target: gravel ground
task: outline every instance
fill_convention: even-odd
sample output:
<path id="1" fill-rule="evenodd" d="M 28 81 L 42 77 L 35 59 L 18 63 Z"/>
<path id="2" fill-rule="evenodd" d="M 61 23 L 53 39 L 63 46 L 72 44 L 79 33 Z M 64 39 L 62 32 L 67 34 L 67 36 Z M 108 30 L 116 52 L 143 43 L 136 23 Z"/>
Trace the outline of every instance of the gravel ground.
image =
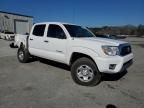
<path id="1" fill-rule="evenodd" d="M 22 64 L 17 61 L 16 55 L 17 49 L 13 49 L 9 48 L 9 42 L 4 40 L 0 39 L 0 108 L 108 108 L 107 105 L 111 104 L 116 107 L 110 107 L 113 108 L 144 108 L 144 49 L 144 38 L 126 38 L 126 41 L 129 41 L 132 45 L 133 50 L 135 58 L 134 59 L 134 64 L 122 75 L 105 75 L 102 82 L 98 86 L 92 87 L 86 87 L 78 85 L 74 83 L 71 77 L 70 72 L 65 65 L 52 62 L 34 61 L 26 64 Z"/>

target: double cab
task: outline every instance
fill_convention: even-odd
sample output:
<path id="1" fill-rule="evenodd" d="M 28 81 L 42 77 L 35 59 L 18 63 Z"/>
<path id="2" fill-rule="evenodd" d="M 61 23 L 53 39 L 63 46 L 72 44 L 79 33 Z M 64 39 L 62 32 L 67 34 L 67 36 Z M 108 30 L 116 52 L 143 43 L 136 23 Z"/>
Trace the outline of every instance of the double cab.
<path id="1" fill-rule="evenodd" d="M 66 23 L 54 22 L 45 22 L 43 23 L 38 23 L 34 24 L 29 35 L 25 36 L 20 35 L 18 40 L 17 41 L 18 50 L 17 55 L 18 60 L 22 63 L 24 63 L 28 62 L 29 58 L 36 57 L 38 57 L 66 64 L 71 67 L 71 74 L 74 81 L 80 85 L 89 86 L 97 85 L 101 80 L 102 73 L 110 73 L 112 74 L 121 72 L 127 69 L 132 63 L 133 58 L 133 54 L 131 49 L 131 45 L 127 42 L 123 41 L 97 37 L 90 31 L 86 28 L 78 25 Z"/>

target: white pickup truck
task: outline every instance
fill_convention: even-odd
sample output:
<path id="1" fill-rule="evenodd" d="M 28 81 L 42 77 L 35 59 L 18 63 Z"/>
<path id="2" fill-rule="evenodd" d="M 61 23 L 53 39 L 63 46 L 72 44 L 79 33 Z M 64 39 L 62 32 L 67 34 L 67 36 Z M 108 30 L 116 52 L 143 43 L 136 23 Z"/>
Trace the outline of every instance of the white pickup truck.
<path id="1" fill-rule="evenodd" d="M 66 64 L 71 67 L 71 73 L 73 80 L 77 83 L 81 85 L 87 86 L 91 86 L 95 85 L 99 83 L 101 79 L 102 73 L 116 73 L 121 72 L 126 69 L 132 64 L 133 56 L 133 55 L 130 44 L 126 42 L 122 41 L 109 39 L 99 38 L 97 37 L 87 29 L 83 27 L 73 24 L 54 22 L 46 22 L 44 23 L 39 23 L 35 24 L 32 28 L 29 36 L 26 36 L 20 35 L 18 40 L 17 41 L 17 45 L 19 48 L 17 54 L 18 59 L 21 63 L 25 63 L 28 62 L 29 58 L 34 56 L 51 60 Z"/>

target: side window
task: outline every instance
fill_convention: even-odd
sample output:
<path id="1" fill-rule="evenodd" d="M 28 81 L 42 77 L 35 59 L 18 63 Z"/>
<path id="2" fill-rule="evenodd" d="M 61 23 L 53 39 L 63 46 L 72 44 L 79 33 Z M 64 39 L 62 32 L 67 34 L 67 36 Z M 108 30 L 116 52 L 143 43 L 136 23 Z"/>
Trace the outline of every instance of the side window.
<path id="1" fill-rule="evenodd" d="M 57 38 L 62 39 L 66 39 L 66 36 L 63 30 L 60 26 L 52 24 L 50 24 L 48 28 L 47 38 L 48 37 Z"/>
<path id="2" fill-rule="evenodd" d="M 33 35 L 42 37 L 43 35 L 44 37 L 44 33 L 46 25 L 44 24 L 40 25 L 36 25 L 33 30 Z"/>

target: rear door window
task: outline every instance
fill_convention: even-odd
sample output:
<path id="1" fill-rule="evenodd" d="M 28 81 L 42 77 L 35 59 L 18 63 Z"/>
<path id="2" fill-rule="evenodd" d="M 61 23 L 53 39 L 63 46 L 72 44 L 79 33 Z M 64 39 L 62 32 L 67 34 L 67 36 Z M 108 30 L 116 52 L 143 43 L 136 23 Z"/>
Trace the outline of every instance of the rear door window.
<path id="1" fill-rule="evenodd" d="M 36 25 L 33 30 L 33 33 L 32 34 L 36 36 L 40 36 L 40 37 L 44 36 L 45 29 L 46 25 L 44 24 L 40 25 Z"/>

